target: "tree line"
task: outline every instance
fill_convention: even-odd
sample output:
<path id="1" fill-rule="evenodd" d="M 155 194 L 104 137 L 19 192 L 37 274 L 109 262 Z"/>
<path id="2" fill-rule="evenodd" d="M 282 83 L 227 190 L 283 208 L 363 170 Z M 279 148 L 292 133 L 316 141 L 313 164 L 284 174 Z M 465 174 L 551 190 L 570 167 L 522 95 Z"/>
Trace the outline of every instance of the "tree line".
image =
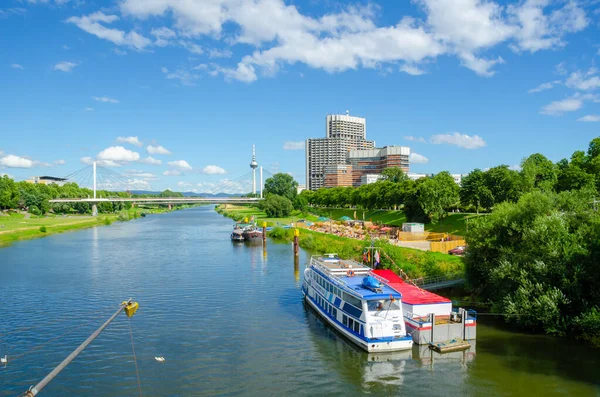
<path id="1" fill-rule="evenodd" d="M 10 209 L 27 211 L 35 215 L 41 215 L 51 212 L 59 214 L 75 213 L 80 214 L 89 214 L 92 210 L 92 204 L 84 202 L 74 203 L 49 203 L 50 199 L 69 198 L 93 198 L 93 190 L 86 188 L 80 187 L 75 183 L 66 183 L 61 186 L 57 184 L 35 184 L 24 181 L 16 182 L 7 176 L 2 176 L 0 180 L 0 210 Z M 138 195 L 127 192 L 114 192 L 103 190 L 97 190 L 96 194 L 97 198 L 111 198 L 118 197 L 122 198 L 137 197 L 184 197 L 181 193 L 172 192 L 167 190 L 157 195 L 148 194 Z M 98 212 L 105 213 L 117 212 L 129 208 L 131 204 L 120 202 L 101 202 L 97 204 Z"/>
<path id="2" fill-rule="evenodd" d="M 414 181 L 409 179 L 398 167 L 384 170 L 382 180 L 355 188 L 348 187 L 322 188 L 316 191 L 303 191 L 301 194 L 310 205 L 321 207 L 359 208 L 368 210 L 379 209 L 402 209 L 410 221 L 430 222 L 434 223 L 440 221 L 453 209 L 475 212 L 488 212 L 500 204 L 506 202 L 515 203 L 525 194 L 535 191 L 559 193 L 576 190 L 584 190 L 600 194 L 600 138 L 596 138 L 590 142 L 587 152 L 577 151 L 568 159 L 563 159 L 554 163 L 538 152 L 522 160 L 520 171 L 505 165 L 501 165 L 485 170 L 475 169 L 463 178 L 459 186 L 449 172 L 443 172 Z"/>

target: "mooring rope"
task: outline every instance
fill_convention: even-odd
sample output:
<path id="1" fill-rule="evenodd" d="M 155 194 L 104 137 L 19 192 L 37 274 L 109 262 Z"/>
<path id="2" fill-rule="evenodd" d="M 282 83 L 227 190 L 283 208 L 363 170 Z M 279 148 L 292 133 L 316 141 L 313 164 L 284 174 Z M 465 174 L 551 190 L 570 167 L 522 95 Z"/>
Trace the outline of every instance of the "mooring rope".
<path id="1" fill-rule="evenodd" d="M 140 379 L 138 368 L 137 360 L 134 345 L 134 341 L 132 331 L 131 323 L 131 319 L 129 317 L 129 322 L 128 320 L 129 326 L 130 334 L 132 350 L 134 361 L 135 367 L 138 386 L 140 396 L 143 397 L 143 396 Z"/>

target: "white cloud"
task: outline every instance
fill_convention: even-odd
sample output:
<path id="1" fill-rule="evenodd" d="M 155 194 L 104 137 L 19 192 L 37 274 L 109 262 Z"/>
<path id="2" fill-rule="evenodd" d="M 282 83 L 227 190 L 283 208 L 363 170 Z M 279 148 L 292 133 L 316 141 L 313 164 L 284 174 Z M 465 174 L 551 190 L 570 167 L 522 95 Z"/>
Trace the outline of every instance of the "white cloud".
<path id="1" fill-rule="evenodd" d="M 117 137 L 116 140 L 117 142 L 122 143 L 128 143 L 135 146 L 142 147 L 143 145 L 144 144 L 140 141 L 139 140 L 137 136 L 130 136 L 128 137 Z"/>
<path id="2" fill-rule="evenodd" d="M 65 165 L 66 163 L 66 161 L 62 159 L 61 159 L 54 161 L 54 164 L 57 165 Z"/>
<path id="3" fill-rule="evenodd" d="M 514 165 L 507 167 L 511 170 L 516 171 L 521 171 L 521 166 L 518 164 Z"/>
<path id="4" fill-rule="evenodd" d="M 600 122 L 600 115 L 587 115 L 577 119 L 577 121 L 584 122 Z"/>
<path id="5" fill-rule="evenodd" d="M 453 145 L 467 149 L 475 149 L 480 148 L 486 146 L 486 142 L 480 136 L 476 135 L 471 136 L 466 134 L 462 134 L 457 132 L 453 132 L 455 133 L 441 134 L 434 135 L 430 138 L 430 142 L 434 144 L 448 144 Z"/>
<path id="6" fill-rule="evenodd" d="M 415 164 L 423 164 L 428 163 L 429 159 L 424 156 L 420 154 L 413 152 L 412 152 L 409 157 L 409 162 Z"/>
<path id="7" fill-rule="evenodd" d="M 162 146 L 159 145 L 159 146 L 148 145 L 146 148 L 148 153 L 151 154 L 171 155 L 171 152 Z"/>
<path id="8" fill-rule="evenodd" d="M 567 70 L 566 63 L 567 62 L 563 61 L 556 65 L 555 70 L 556 68 L 556 73 L 560 75 L 565 75 L 567 74 Z"/>
<path id="9" fill-rule="evenodd" d="M 67 45 L 66 44 L 61 47 L 65 50 L 70 50 L 71 48 Z"/>
<path id="10" fill-rule="evenodd" d="M 34 166 L 34 162 L 30 159 L 23 157 L 9 154 L 0 158 L 0 166 L 11 168 L 30 168 Z"/>
<path id="11" fill-rule="evenodd" d="M 133 170 L 128 170 L 124 172 L 124 175 L 130 176 L 136 178 L 149 181 L 153 180 L 157 180 L 158 178 L 155 174 L 148 172 L 137 170 L 131 169 Z"/>
<path id="12" fill-rule="evenodd" d="M 83 111 L 90 112 L 88 111 L 93 111 L 94 109 L 95 108 L 87 107 L 83 109 L 85 110 Z"/>
<path id="13" fill-rule="evenodd" d="M 341 2 L 334 12 L 323 15 L 303 13 L 295 4 L 282 0 L 209 0 L 203 1 L 149 0 L 122 0 L 118 2 L 121 15 L 137 19 L 134 26 L 144 21 L 173 21 L 171 25 L 151 29 L 152 41 L 135 32 L 112 29 L 104 26 L 115 22 L 120 17 L 99 12 L 85 16 L 68 18 L 69 22 L 92 34 L 120 45 L 130 45 L 139 50 L 151 46 L 182 46 L 195 54 L 205 51 L 195 42 L 206 38 L 220 40 L 228 45 L 243 44 L 252 51 L 230 66 L 216 65 L 210 74 L 223 76 L 229 80 L 253 82 L 261 75 L 274 75 L 282 66 L 299 63 L 331 73 L 360 68 L 376 68 L 400 64 L 399 70 L 415 75 L 423 73 L 422 65 L 435 60 L 440 55 L 456 56 L 461 64 L 482 76 L 493 76 L 494 67 L 503 62 L 501 57 L 483 54 L 502 44 L 509 44 L 516 52 L 560 48 L 566 44 L 565 35 L 583 30 L 589 23 L 584 10 L 575 1 L 555 2 L 548 0 L 519 0 L 508 6 L 492 0 L 413 0 L 422 10 L 397 16 L 387 25 L 378 24 L 380 13 L 376 6 L 357 6 Z M 209 58 L 231 57 L 230 50 L 208 49 Z M 189 83 L 193 81 L 182 69 L 172 73 L 173 77 Z M 411 16 L 425 14 L 424 18 Z"/>
<path id="14" fill-rule="evenodd" d="M 192 168 L 187 161 L 183 160 L 177 160 L 169 162 L 168 161 L 168 165 L 172 167 L 178 168 L 182 170 L 192 170 Z"/>
<path id="15" fill-rule="evenodd" d="M 127 33 L 121 30 L 108 28 L 100 23 L 110 24 L 116 21 L 120 18 L 115 15 L 108 15 L 99 11 L 89 15 L 78 17 L 71 17 L 67 19 L 67 23 L 72 23 L 83 30 L 102 39 L 110 41 L 117 45 L 133 47 L 137 50 L 142 50 L 151 44 L 151 40 L 139 34 L 133 30 Z"/>
<path id="16" fill-rule="evenodd" d="M 11 64 L 10 66 L 11 68 L 23 70 L 25 68 L 22 65 L 18 64 Z"/>
<path id="17" fill-rule="evenodd" d="M 184 181 L 179 181 L 177 184 L 179 187 L 186 188 L 192 187 L 193 185 L 192 183 Z"/>
<path id="18" fill-rule="evenodd" d="M 119 100 L 107 97 L 99 97 L 93 96 L 92 99 L 99 102 L 108 103 L 112 103 L 114 104 L 119 103 Z"/>
<path id="19" fill-rule="evenodd" d="M 566 112 L 570 112 L 578 110 L 583 106 L 583 99 L 580 97 L 575 96 L 564 99 L 552 102 L 541 109 L 539 113 L 546 115 L 551 115 L 556 116 L 561 115 Z"/>
<path id="20" fill-rule="evenodd" d="M 409 136 L 405 136 L 404 139 L 408 141 L 418 142 L 422 143 L 426 143 L 426 142 L 425 138 L 421 137 Z"/>
<path id="21" fill-rule="evenodd" d="M 566 43 L 563 38 L 568 33 L 572 33 L 582 30 L 589 24 L 584 10 L 578 6 L 576 2 L 572 1 L 567 2 L 563 7 L 555 8 L 550 14 L 544 14 L 544 9 L 552 4 L 550 0 L 527 0 L 520 4 L 508 6 L 507 11 L 510 17 L 511 21 L 519 27 L 515 35 L 518 44 L 513 47 L 516 51 L 525 51 L 534 52 L 546 49 L 553 49 L 563 47 Z"/>
<path id="22" fill-rule="evenodd" d="M 163 172 L 162 175 L 167 176 L 178 176 L 182 174 L 182 172 L 178 170 L 174 169 L 172 170 L 168 170 Z"/>
<path id="23" fill-rule="evenodd" d="M 286 150 L 303 150 L 305 147 L 305 142 L 303 141 L 286 141 L 285 143 L 284 141 L 283 149 Z"/>
<path id="24" fill-rule="evenodd" d="M 33 161 L 33 165 L 39 167 L 51 167 L 52 165 L 51 163 L 39 161 Z"/>
<path id="25" fill-rule="evenodd" d="M 165 67 L 161 67 L 161 72 L 165 75 L 167 79 L 173 79 L 180 80 L 182 84 L 189 86 L 193 86 L 195 84 L 194 81 L 201 77 L 188 71 L 183 69 L 179 69 L 173 72 L 169 72 L 169 70 Z M 193 68 L 193 70 L 195 69 L 197 68 Z"/>
<path id="26" fill-rule="evenodd" d="M 65 72 L 71 72 L 78 64 L 72 62 L 65 61 L 57 63 L 53 66 L 53 70 L 55 70 Z"/>
<path id="27" fill-rule="evenodd" d="M 226 171 L 222 168 L 218 166 L 214 165 L 209 165 L 205 167 L 204 167 L 201 172 L 204 174 L 214 175 L 221 174 L 226 174 Z"/>
<path id="28" fill-rule="evenodd" d="M 163 26 L 164 27 L 152 29 L 151 34 L 156 37 L 155 45 L 162 47 L 166 46 L 170 44 L 170 40 L 176 38 L 176 33 L 172 30 L 168 28 Z"/>
<path id="29" fill-rule="evenodd" d="M 402 71 L 406 73 L 414 76 L 418 76 L 424 74 L 425 72 L 421 69 L 420 68 L 413 65 L 409 65 L 405 64 L 400 67 L 400 71 Z"/>
<path id="30" fill-rule="evenodd" d="M 529 93 L 535 93 L 551 89 L 556 85 L 561 83 L 561 81 L 560 80 L 556 80 L 551 82 L 543 83 L 536 87 L 527 91 Z"/>
<path id="31" fill-rule="evenodd" d="M 113 51 L 116 55 L 127 55 L 127 52 L 119 49 L 120 48 L 114 48 Z"/>
<path id="32" fill-rule="evenodd" d="M 155 165 L 161 165 L 162 163 L 162 161 L 158 159 L 156 159 L 150 156 L 147 156 L 149 157 L 140 160 L 139 162 L 144 164 Z"/>
<path id="33" fill-rule="evenodd" d="M 105 149 L 99 153 L 98 152 L 97 159 L 102 160 L 118 162 L 126 162 L 137 161 L 140 157 L 139 153 L 126 149 L 121 146 L 113 146 Z"/>
<path id="34" fill-rule="evenodd" d="M 598 70 L 594 68 L 590 68 L 586 73 L 578 71 L 571 73 L 569 77 L 566 79 L 565 83 L 568 87 L 579 90 L 585 91 L 592 90 L 600 88 L 600 78 L 597 74 Z"/>
<path id="35" fill-rule="evenodd" d="M 210 59 L 211 58 L 229 58 L 233 55 L 231 51 L 226 49 L 210 49 L 208 53 Z"/>

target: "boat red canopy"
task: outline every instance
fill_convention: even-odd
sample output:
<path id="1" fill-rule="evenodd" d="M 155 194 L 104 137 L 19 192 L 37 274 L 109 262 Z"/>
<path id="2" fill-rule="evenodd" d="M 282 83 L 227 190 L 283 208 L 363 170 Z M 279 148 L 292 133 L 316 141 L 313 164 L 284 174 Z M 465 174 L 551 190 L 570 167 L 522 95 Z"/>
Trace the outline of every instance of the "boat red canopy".
<path id="1" fill-rule="evenodd" d="M 404 282 L 401 277 L 400 277 L 390 270 L 374 270 L 373 272 L 387 281 L 389 286 L 402 294 L 402 302 L 412 305 L 444 303 L 451 303 L 451 300 L 420 288 L 411 284 Z"/>

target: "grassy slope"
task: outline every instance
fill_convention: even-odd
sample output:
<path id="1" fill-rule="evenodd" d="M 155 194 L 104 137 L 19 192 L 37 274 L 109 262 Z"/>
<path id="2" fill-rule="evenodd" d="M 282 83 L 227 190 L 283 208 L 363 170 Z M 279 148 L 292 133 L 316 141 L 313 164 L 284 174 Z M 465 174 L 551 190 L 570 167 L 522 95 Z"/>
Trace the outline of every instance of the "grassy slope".
<path id="1" fill-rule="evenodd" d="M 301 219 L 312 221 L 316 221 L 318 217 L 312 214 L 302 213 L 299 211 L 293 211 L 289 217 L 281 218 L 268 218 L 266 214 L 262 211 L 255 207 L 247 206 L 239 206 L 228 204 L 226 211 L 229 211 L 237 213 L 249 218 L 253 215 L 256 217 L 256 221 L 260 223 L 264 221 L 271 225 L 278 225 L 276 224 L 286 225 Z"/>
<path id="2" fill-rule="evenodd" d="M 475 214 L 455 213 L 451 213 L 443 221 L 434 225 L 429 223 L 424 226 L 427 231 L 443 233 L 442 232 L 464 236 L 466 233 L 466 220 L 480 215 Z M 356 210 L 356 215 L 357 219 L 363 219 L 363 211 L 364 213 L 364 219 L 392 226 L 401 226 L 403 222 L 407 222 L 406 217 L 402 211 L 386 211 L 378 210 L 370 211 Z M 345 209 L 333 208 L 331 209 L 315 209 L 315 211 L 325 216 L 330 217 L 335 220 L 339 219 L 343 216 L 348 216 L 353 218 L 355 209 Z"/>
<path id="3" fill-rule="evenodd" d="M 23 214 L 17 214 L 13 213 L 9 216 L 0 216 L 0 247 L 5 247 L 17 241 L 43 237 L 54 234 L 86 228 L 105 225 L 117 220 L 119 214 L 101 214 L 97 217 L 82 215 L 71 215 L 67 217 L 57 216 L 36 217 L 32 216 L 28 219 L 24 218 Z M 136 212 L 157 213 L 165 211 L 160 210 L 147 210 L 131 209 L 127 211 L 129 219 L 133 219 Z M 39 231 L 41 226 L 46 227 L 46 232 Z"/>
<path id="4" fill-rule="evenodd" d="M 391 268 L 395 270 L 399 268 L 408 273 L 411 277 L 432 276 L 464 272 L 464 266 L 462 258 L 439 253 L 421 251 L 412 249 L 393 246 L 382 241 L 377 241 L 376 245 L 392 259 L 390 260 L 382 254 L 382 264 L 387 268 Z M 345 258 L 351 258 L 361 261 L 363 248 L 371 242 L 346 238 L 316 232 L 304 229 L 300 229 L 300 246 L 314 253 L 335 252 Z M 249 217 L 253 215 L 257 216 L 259 222 L 266 221 L 272 224 L 287 224 L 300 218 L 311 220 L 315 220 L 317 216 L 296 213 L 297 217 L 279 218 L 275 219 L 267 218 L 264 213 L 255 208 L 228 205 L 229 217 L 234 212 L 239 213 Z M 274 238 L 291 241 L 293 237 L 293 231 L 289 229 L 275 228 L 269 235 Z M 398 216 L 396 213 L 390 216 Z"/>

